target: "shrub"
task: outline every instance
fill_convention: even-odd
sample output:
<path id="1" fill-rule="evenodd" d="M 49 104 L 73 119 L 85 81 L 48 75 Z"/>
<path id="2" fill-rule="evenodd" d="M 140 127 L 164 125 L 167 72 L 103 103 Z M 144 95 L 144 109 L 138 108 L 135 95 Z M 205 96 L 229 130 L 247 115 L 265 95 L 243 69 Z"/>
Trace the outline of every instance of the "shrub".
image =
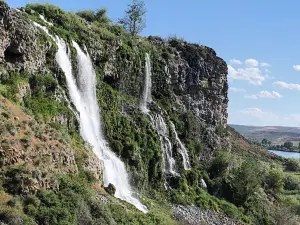
<path id="1" fill-rule="evenodd" d="M 23 224 L 26 225 L 30 225 L 34 224 L 33 220 L 32 220 L 24 215 L 23 212 L 13 208 L 5 206 L 0 206 L 0 224 L 17 225 Z"/>
<path id="2" fill-rule="evenodd" d="M 211 178 L 217 177 L 218 176 L 226 172 L 227 171 L 232 160 L 231 157 L 230 153 L 222 151 L 223 152 L 218 152 L 216 157 L 213 160 L 210 165 L 209 170 L 208 168 L 208 173 L 209 173 Z"/>
<path id="3" fill-rule="evenodd" d="M 290 171 L 300 171 L 300 160 L 298 159 L 287 159 L 285 163 L 286 169 Z"/>
<path id="4" fill-rule="evenodd" d="M 299 177 L 292 175 L 286 175 L 284 178 L 284 189 L 289 190 L 299 190 L 300 188 L 300 181 Z"/>
<path id="5" fill-rule="evenodd" d="M 266 188 L 271 190 L 275 192 L 278 192 L 282 190 L 283 188 L 283 183 L 284 185 L 283 179 L 283 175 L 284 177 L 283 171 L 280 169 L 271 169 L 267 175 L 266 174 L 265 180 Z"/>
<path id="6" fill-rule="evenodd" d="M 110 20 L 107 16 L 107 10 L 105 9 L 98 9 L 97 11 L 87 10 L 77 12 L 76 14 L 87 21 L 91 23 L 92 22 L 96 21 L 103 24 L 107 24 L 111 21 Z"/>
<path id="7" fill-rule="evenodd" d="M 244 161 L 240 167 L 236 167 L 231 171 L 232 175 L 229 175 L 229 179 L 228 186 L 231 187 L 230 191 L 228 192 L 229 194 L 229 200 L 233 202 L 235 204 L 239 206 L 244 204 L 249 197 L 252 196 L 260 185 L 262 181 L 262 172 L 260 169 L 260 165 L 256 162 L 252 160 L 248 160 Z"/>
<path id="8" fill-rule="evenodd" d="M 90 10 L 86 10 L 82 11 L 76 12 L 76 14 L 84 19 L 89 22 L 93 22 L 95 20 L 95 16 L 94 11 Z"/>

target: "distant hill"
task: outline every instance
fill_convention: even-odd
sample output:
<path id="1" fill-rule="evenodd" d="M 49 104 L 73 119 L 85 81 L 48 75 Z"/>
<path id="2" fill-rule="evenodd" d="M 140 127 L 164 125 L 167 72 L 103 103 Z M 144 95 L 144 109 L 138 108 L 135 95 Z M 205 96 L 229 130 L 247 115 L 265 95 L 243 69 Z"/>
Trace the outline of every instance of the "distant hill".
<path id="1" fill-rule="evenodd" d="M 297 144 L 300 140 L 300 127 L 292 127 L 270 126 L 266 126 L 262 127 L 258 126 L 234 125 L 233 125 L 232 124 L 228 126 L 230 126 L 245 137 L 246 138 L 250 140 L 253 140 L 260 141 L 264 138 L 265 138 L 269 140 L 274 144 L 282 144 L 287 141 L 297 142 Z"/>

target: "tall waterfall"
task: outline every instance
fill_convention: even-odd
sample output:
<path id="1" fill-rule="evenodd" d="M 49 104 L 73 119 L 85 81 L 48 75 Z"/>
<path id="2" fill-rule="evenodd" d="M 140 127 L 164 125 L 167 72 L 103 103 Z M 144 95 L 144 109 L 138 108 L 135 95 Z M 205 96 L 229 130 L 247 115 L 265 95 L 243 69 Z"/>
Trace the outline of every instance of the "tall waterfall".
<path id="1" fill-rule="evenodd" d="M 185 170 L 190 170 L 191 168 L 190 162 L 189 160 L 189 156 L 186 148 L 179 138 L 174 124 L 171 121 L 171 126 L 172 130 L 175 135 L 175 139 L 177 143 L 179 152 L 181 155 L 183 159 L 183 165 Z"/>
<path id="2" fill-rule="evenodd" d="M 158 114 L 156 114 L 154 118 L 155 127 L 160 137 L 161 146 L 164 154 L 163 160 L 164 158 L 164 171 L 173 175 L 178 175 L 176 171 L 176 162 L 174 158 L 173 159 L 172 148 L 172 144 L 169 138 L 169 130 L 167 125 L 164 120 L 162 116 Z"/>
<path id="3" fill-rule="evenodd" d="M 163 159 L 164 161 L 164 172 L 172 174 L 177 176 L 176 167 L 176 162 L 173 157 L 172 152 L 173 146 L 170 140 L 169 132 L 168 127 L 163 117 L 159 114 L 152 112 L 150 115 L 150 111 L 147 104 L 152 102 L 151 91 L 152 86 L 151 83 L 151 78 L 152 74 L 151 67 L 150 55 L 146 53 L 145 60 L 145 81 L 143 95 L 141 99 L 141 109 L 143 113 L 147 114 L 150 118 L 154 127 L 157 131 L 160 137 L 161 147 L 163 151 L 164 155 Z M 175 135 L 175 140 L 177 144 L 178 150 L 181 155 L 183 159 L 183 165 L 185 170 L 191 169 L 189 158 L 187 150 L 179 138 L 173 123 L 171 123 L 172 130 Z M 153 113 L 154 117 L 151 115 Z"/>
<path id="4" fill-rule="evenodd" d="M 58 46 L 58 50 L 56 54 L 56 61 L 63 71 L 65 75 L 71 100 L 79 113 L 80 133 L 84 140 L 91 144 L 95 153 L 103 163 L 104 167 L 104 185 L 106 186 L 110 183 L 114 184 L 116 188 L 115 196 L 132 204 L 138 209 L 144 212 L 148 211 L 146 207 L 140 203 L 138 199 L 133 196 L 135 194 L 131 189 L 128 177 L 124 163 L 109 149 L 102 133 L 101 127 L 100 112 L 96 95 L 96 75 L 92 65 L 92 62 L 88 54 L 85 54 L 80 48 L 77 43 L 73 41 L 73 46 L 77 49 L 78 72 L 78 77 L 77 84 L 72 72 L 72 64 L 70 60 L 65 42 L 56 36 L 55 38 L 49 34 L 48 30 L 40 25 L 34 24 L 42 29 L 52 37 Z"/>
<path id="5" fill-rule="evenodd" d="M 152 75 L 151 66 L 151 62 L 150 57 L 148 53 L 146 53 L 145 60 L 145 77 L 144 90 L 143 95 L 141 101 L 141 109 L 144 113 L 148 113 L 149 111 L 147 104 L 150 103 L 151 103 L 152 99 L 151 93 L 152 85 L 151 77 Z"/>

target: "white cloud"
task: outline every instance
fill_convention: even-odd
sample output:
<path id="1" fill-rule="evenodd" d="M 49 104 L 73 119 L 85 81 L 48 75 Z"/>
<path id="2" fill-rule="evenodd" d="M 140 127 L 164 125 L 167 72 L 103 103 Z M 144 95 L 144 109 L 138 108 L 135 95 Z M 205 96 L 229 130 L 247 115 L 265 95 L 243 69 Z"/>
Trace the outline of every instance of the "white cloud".
<path id="1" fill-rule="evenodd" d="M 230 87 L 229 89 L 234 92 L 246 92 L 246 90 L 242 88 L 240 88 Z"/>
<path id="2" fill-rule="evenodd" d="M 234 124 L 241 124 L 257 126 L 288 126 L 295 127 L 300 126 L 300 113 L 279 114 L 269 111 L 262 110 L 261 108 L 254 107 L 252 108 L 245 108 L 247 109 L 233 111 L 229 110 L 229 123 Z"/>
<path id="3" fill-rule="evenodd" d="M 260 65 L 262 67 L 270 67 L 271 65 L 270 64 L 265 62 L 261 62 Z"/>
<path id="4" fill-rule="evenodd" d="M 282 97 L 278 92 L 274 91 L 268 92 L 270 91 L 260 91 L 259 95 L 257 95 L 261 98 L 275 98 L 273 99 L 278 98 L 282 98 Z"/>
<path id="5" fill-rule="evenodd" d="M 229 65 L 228 68 L 228 78 L 234 80 L 244 80 L 249 81 L 249 83 L 256 85 L 262 85 L 262 83 L 266 78 L 266 77 L 262 75 L 260 70 L 257 68 L 240 68 L 236 69 Z"/>
<path id="6" fill-rule="evenodd" d="M 256 67 L 260 64 L 259 63 L 257 60 L 253 59 L 246 59 L 245 62 L 246 65 L 250 67 Z"/>
<path id="7" fill-rule="evenodd" d="M 278 92 L 274 91 L 261 91 L 256 95 L 248 95 L 244 96 L 245 98 L 252 99 L 266 98 L 277 99 L 282 98 L 282 97 Z"/>
<path id="8" fill-rule="evenodd" d="M 243 64 L 242 61 L 241 61 L 237 59 L 230 59 L 230 63 L 233 64 L 242 65 Z"/>
<path id="9" fill-rule="evenodd" d="M 267 69 L 264 70 L 266 74 L 271 74 L 271 71 Z"/>
<path id="10" fill-rule="evenodd" d="M 274 119 L 272 120 L 276 119 L 279 119 L 279 117 L 275 114 L 271 112 L 266 112 L 259 108 L 246 108 L 246 109 L 239 111 L 243 114 L 260 119 L 262 120 L 263 119 Z"/>
<path id="11" fill-rule="evenodd" d="M 246 109 L 229 112 L 229 118 L 230 116 L 229 122 L 233 124 L 244 124 L 256 126 L 288 126 L 295 127 L 300 126 L 300 113 L 278 114 L 270 111 L 266 111 L 259 108 L 254 107 L 252 108 L 246 108 Z"/>
<path id="12" fill-rule="evenodd" d="M 294 90 L 300 90 L 300 84 L 288 83 L 282 81 L 279 81 L 275 82 L 272 84 L 280 88 Z"/>
<path id="13" fill-rule="evenodd" d="M 248 95 L 244 96 L 245 98 L 250 99 L 258 99 L 257 95 Z"/>
<path id="14" fill-rule="evenodd" d="M 299 71 L 300 71 L 300 65 L 293 65 L 294 70 Z"/>

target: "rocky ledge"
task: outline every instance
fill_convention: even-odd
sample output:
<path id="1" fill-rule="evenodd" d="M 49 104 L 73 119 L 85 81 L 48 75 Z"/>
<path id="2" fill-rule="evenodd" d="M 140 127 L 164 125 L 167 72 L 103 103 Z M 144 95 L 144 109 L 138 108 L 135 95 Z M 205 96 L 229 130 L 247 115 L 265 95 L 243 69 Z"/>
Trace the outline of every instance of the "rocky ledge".
<path id="1" fill-rule="evenodd" d="M 209 210 L 203 209 L 193 206 L 187 206 L 177 205 L 173 207 L 172 211 L 174 219 L 184 224 L 191 225 L 243 225 L 240 223 L 236 222 L 229 218 L 221 214 L 218 214 Z"/>

